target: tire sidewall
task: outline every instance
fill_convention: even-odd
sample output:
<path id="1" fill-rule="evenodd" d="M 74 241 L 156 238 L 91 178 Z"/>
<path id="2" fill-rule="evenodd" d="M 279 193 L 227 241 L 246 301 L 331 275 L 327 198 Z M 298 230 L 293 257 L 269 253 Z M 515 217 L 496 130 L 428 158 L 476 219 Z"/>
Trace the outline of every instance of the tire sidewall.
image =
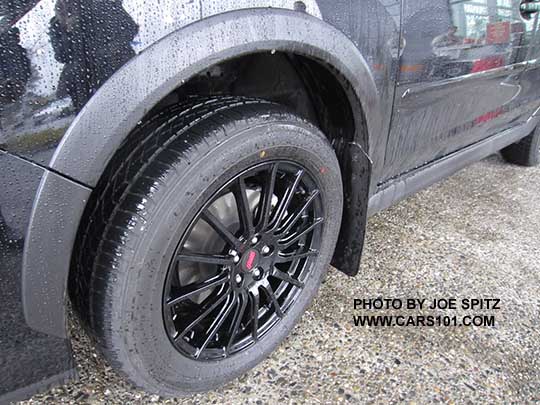
<path id="1" fill-rule="evenodd" d="M 233 125 L 227 130 L 233 133 L 224 141 L 217 136 L 205 136 L 217 141 L 202 158 L 189 164 L 181 163 L 165 177 L 165 185 L 153 195 L 154 207 L 148 207 L 148 222 L 132 237 L 133 248 L 123 264 L 128 267 L 116 311 L 118 330 L 113 331 L 127 361 L 124 365 L 128 374 L 139 378 L 138 384 L 153 387 L 166 394 L 203 391 L 216 387 L 245 372 L 265 358 L 289 333 L 317 292 L 334 250 L 341 221 L 343 197 L 339 164 L 328 142 L 319 131 L 307 123 L 271 122 L 240 130 Z M 202 205 L 231 178 L 246 169 L 275 159 L 287 159 L 300 164 L 308 170 L 320 188 L 325 214 L 321 252 L 297 301 L 278 324 L 256 344 L 240 353 L 220 361 L 195 361 L 180 354 L 174 347 L 167 336 L 163 322 L 162 305 L 163 290 L 170 261 L 182 236 Z"/>

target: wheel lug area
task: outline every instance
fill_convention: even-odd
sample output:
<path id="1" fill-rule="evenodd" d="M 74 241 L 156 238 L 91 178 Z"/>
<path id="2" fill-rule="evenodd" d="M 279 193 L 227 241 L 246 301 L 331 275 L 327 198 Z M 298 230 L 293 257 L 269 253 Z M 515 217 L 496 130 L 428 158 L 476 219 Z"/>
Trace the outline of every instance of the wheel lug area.
<path id="1" fill-rule="evenodd" d="M 253 275 L 254 279 L 258 281 L 261 280 L 264 273 L 264 272 L 261 268 L 257 268 L 253 270 Z"/>
<path id="2" fill-rule="evenodd" d="M 241 286 L 244 280 L 243 276 L 241 274 L 237 274 L 235 277 L 235 281 L 237 285 Z"/>
<path id="3" fill-rule="evenodd" d="M 255 245 L 259 242 L 260 238 L 257 236 L 253 236 L 253 238 L 251 240 L 251 244 L 254 245 Z"/>
<path id="4" fill-rule="evenodd" d="M 231 249 L 229 252 L 229 255 L 233 257 L 233 261 L 236 265 L 237 264 L 239 263 L 241 259 L 240 256 L 236 250 Z"/>
<path id="5" fill-rule="evenodd" d="M 261 253 L 264 255 L 268 255 L 272 252 L 272 248 L 269 246 L 266 245 L 261 249 Z"/>

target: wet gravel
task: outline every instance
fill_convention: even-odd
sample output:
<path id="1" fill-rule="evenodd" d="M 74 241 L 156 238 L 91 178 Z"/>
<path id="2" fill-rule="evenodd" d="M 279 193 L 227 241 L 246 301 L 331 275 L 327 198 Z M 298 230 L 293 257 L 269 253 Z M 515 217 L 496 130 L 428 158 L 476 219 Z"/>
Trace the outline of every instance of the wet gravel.
<path id="1" fill-rule="evenodd" d="M 166 400 L 137 391 L 119 378 L 99 357 L 75 323 L 70 327 L 81 380 L 33 397 L 26 404 L 49 403 L 127 404 L 166 403 L 206 404 L 318 403 L 332 404 L 341 402 L 362 403 L 523 403 L 540 402 L 540 178 L 540 170 L 507 165 L 497 155 L 480 163 L 370 219 L 364 260 L 358 278 L 351 278 L 332 270 L 314 304 L 291 335 L 269 359 L 241 378 L 215 392 L 179 400 Z M 353 309 L 354 298 L 499 298 L 501 310 L 489 311 L 441 310 L 437 311 L 408 311 L 382 310 L 377 314 L 442 315 L 488 314 L 496 317 L 496 327 L 354 327 L 353 315 L 363 315 L 369 312 Z"/>

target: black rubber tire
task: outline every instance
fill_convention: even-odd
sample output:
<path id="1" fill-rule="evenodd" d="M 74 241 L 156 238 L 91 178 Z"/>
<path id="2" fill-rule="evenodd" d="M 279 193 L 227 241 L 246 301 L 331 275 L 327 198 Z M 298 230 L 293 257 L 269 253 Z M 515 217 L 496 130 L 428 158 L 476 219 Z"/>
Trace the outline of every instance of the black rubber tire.
<path id="1" fill-rule="evenodd" d="M 506 161 L 513 164 L 530 167 L 540 165 L 540 126 L 534 132 L 520 141 L 509 146 L 500 151 Z"/>
<path id="2" fill-rule="evenodd" d="M 164 396 L 181 396 L 212 389 L 237 377 L 256 365 L 272 352 L 289 333 L 316 294 L 331 259 L 340 228 L 343 200 L 341 176 L 338 161 L 328 140 L 316 127 L 279 105 L 264 101 L 228 97 L 194 102 L 170 108 L 141 125 L 123 146 L 104 175 L 90 201 L 77 241 L 78 254 L 74 258 L 74 271 L 70 279 L 70 293 L 73 305 L 96 344 L 112 366 L 139 388 Z M 322 246 L 311 275 L 297 301 L 281 321 L 261 340 L 243 352 L 216 362 L 199 362 L 182 355 L 171 344 L 163 325 L 162 296 L 169 261 L 181 236 L 200 206 L 225 182 L 239 172 L 260 162 L 284 157 L 302 164 L 319 184 L 325 211 Z"/>

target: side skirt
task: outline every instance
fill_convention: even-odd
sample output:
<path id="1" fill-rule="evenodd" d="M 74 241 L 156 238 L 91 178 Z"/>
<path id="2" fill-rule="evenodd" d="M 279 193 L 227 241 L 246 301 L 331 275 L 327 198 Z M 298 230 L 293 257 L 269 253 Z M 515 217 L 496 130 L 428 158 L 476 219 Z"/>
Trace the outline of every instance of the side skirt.
<path id="1" fill-rule="evenodd" d="M 426 165 L 381 184 L 378 191 L 370 198 L 369 204 L 368 215 L 371 216 L 393 205 L 411 195 L 428 187 L 433 184 L 446 178 L 460 170 L 497 152 L 509 145 L 518 141 L 532 133 L 540 121 L 540 117 L 531 117 L 526 123 L 518 127 L 508 130 L 453 153 Z"/>

